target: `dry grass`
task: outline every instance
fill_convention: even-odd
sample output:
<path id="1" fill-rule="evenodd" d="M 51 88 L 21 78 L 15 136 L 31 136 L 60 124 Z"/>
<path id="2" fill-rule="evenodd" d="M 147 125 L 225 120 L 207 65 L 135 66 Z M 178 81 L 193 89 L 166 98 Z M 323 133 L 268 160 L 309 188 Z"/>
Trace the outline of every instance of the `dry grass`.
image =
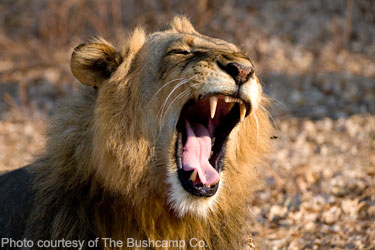
<path id="1" fill-rule="evenodd" d="M 0 171 L 16 168 L 28 163 L 43 148 L 46 119 L 55 112 L 58 101 L 70 95 L 78 83 L 69 72 L 69 59 L 73 47 L 97 34 L 101 34 L 110 41 L 117 41 L 137 25 L 145 26 L 150 32 L 159 29 L 175 14 L 186 13 L 200 32 L 236 43 L 247 50 L 261 76 L 267 93 L 276 99 L 272 113 L 279 130 L 269 167 L 259 170 L 266 184 L 256 192 L 250 205 L 254 220 L 249 224 L 253 233 L 255 245 L 260 249 L 375 249 L 375 229 L 371 219 L 375 217 L 375 124 L 375 66 L 373 62 L 375 55 L 375 3 L 370 0 L 294 1 L 221 1 L 210 0 L 194 1 L 160 0 L 156 1 L 118 0 L 71 0 L 51 1 L 3 0 L 0 4 L 0 103 Z"/>

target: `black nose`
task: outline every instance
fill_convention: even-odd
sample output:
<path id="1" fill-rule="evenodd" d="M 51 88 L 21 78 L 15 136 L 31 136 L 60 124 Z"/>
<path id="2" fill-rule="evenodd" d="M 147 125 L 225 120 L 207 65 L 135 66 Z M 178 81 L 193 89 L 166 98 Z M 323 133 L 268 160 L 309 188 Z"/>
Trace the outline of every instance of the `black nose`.
<path id="1" fill-rule="evenodd" d="M 224 64 L 218 62 L 218 64 L 220 68 L 231 76 L 232 76 L 235 81 L 237 85 L 241 85 L 249 80 L 254 71 L 252 67 L 247 67 L 238 63 L 229 63 L 225 65 L 222 65 Z"/>

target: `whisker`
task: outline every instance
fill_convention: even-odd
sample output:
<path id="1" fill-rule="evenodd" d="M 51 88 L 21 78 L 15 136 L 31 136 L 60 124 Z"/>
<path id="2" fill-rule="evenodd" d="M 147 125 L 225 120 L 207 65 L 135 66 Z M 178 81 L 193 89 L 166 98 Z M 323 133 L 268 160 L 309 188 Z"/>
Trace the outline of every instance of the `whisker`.
<path id="1" fill-rule="evenodd" d="M 161 128 L 163 118 L 165 117 L 168 111 L 172 105 L 177 99 L 181 97 L 181 98 L 191 90 L 188 89 L 184 91 L 175 97 L 170 104 L 164 113 L 165 114 L 160 114 L 159 123 L 159 127 Z"/>
<path id="2" fill-rule="evenodd" d="M 174 92 L 177 88 L 187 83 L 188 81 L 188 79 L 186 79 L 182 81 L 177 84 L 168 95 L 167 97 L 161 106 L 159 110 L 158 114 L 162 115 L 164 111 L 164 109 L 168 100 L 170 97 Z"/>
<path id="3" fill-rule="evenodd" d="M 193 75 L 193 76 L 189 78 L 182 81 L 175 86 L 169 94 L 161 107 L 161 113 L 159 114 L 163 114 L 166 104 L 170 97 L 174 92 L 179 87 L 187 83 L 197 75 Z"/>
<path id="4" fill-rule="evenodd" d="M 277 125 L 277 124 L 274 119 L 271 113 L 261 104 L 259 104 L 262 109 L 266 111 L 266 112 L 269 116 L 271 119 L 271 120 L 277 131 L 280 131 Z"/>
<path id="5" fill-rule="evenodd" d="M 190 91 L 192 90 L 188 89 L 184 91 L 175 97 L 173 101 L 172 99 L 172 101 L 164 113 L 164 117 L 168 111 L 171 107 L 174 102 L 178 100 L 178 98 L 182 97 L 181 98 Z"/>
<path id="6" fill-rule="evenodd" d="M 176 78 L 178 79 L 174 79 L 168 82 L 158 89 L 154 95 L 150 98 L 150 100 L 156 96 L 162 89 L 171 83 L 172 83 L 176 81 L 184 80 L 186 78 Z"/>
<path id="7" fill-rule="evenodd" d="M 193 84 L 189 87 L 194 87 L 198 85 L 201 85 L 201 83 L 196 83 L 194 84 Z"/>
<path id="8" fill-rule="evenodd" d="M 183 98 L 188 92 L 192 90 L 188 89 L 179 94 L 177 97 L 175 97 L 167 108 L 165 112 L 164 111 L 165 108 L 169 99 L 176 90 L 181 86 L 189 82 L 191 82 L 189 81 L 198 75 L 193 75 L 193 76 L 187 79 L 183 79 L 181 78 L 173 80 L 162 86 L 153 97 L 160 91 L 160 89 L 164 87 L 168 84 L 174 81 L 182 79 L 172 90 L 168 95 L 167 97 L 161 106 L 157 114 L 157 115 L 159 118 L 159 135 L 160 135 L 162 127 L 162 122 L 163 116 L 164 118 L 166 114 L 174 102 L 179 98 Z M 193 84 L 189 87 L 193 87 L 199 84 L 200 83 L 196 83 L 194 84 Z"/>
<path id="9" fill-rule="evenodd" d="M 192 90 L 188 89 L 184 91 L 175 97 L 170 104 L 166 110 L 164 114 L 165 115 L 161 115 L 159 121 L 159 136 L 161 132 L 162 117 L 163 118 L 165 116 L 172 105 L 173 103 L 179 99 L 183 98 L 188 94 L 189 94 L 188 92 Z"/>
<path id="10" fill-rule="evenodd" d="M 191 90 L 189 89 L 187 90 L 186 90 L 179 94 L 171 103 L 168 107 L 164 114 L 166 114 L 169 109 L 173 103 L 176 99 L 177 98 L 183 93 L 185 93 L 183 92 L 187 93 L 187 91 Z M 199 85 L 200 85 L 200 83 L 196 83 L 194 84 L 193 84 L 189 87 L 193 87 Z"/>
<path id="11" fill-rule="evenodd" d="M 258 146 L 259 134 L 259 126 L 258 119 L 256 113 L 257 112 L 252 113 L 254 114 L 254 117 L 256 125 L 257 130 L 256 145 L 256 151 L 258 150 Z"/>

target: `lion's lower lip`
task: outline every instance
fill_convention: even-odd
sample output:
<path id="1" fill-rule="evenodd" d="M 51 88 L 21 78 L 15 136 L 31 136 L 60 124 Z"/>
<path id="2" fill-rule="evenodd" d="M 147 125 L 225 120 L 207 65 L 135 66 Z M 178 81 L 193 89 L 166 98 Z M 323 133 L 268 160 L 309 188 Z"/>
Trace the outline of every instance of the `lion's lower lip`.
<path id="1" fill-rule="evenodd" d="M 205 128 L 212 140 L 211 151 L 208 161 L 211 167 L 209 167 L 210 171 L 216 171 L 220 174 L 223 169 L 224 157 L 227 140 L 230 133 L 240 120 L 240 103 L 231 104 L 227 102 L 225 96 L 220 96 L 218 99 L 215 117 L 211 119 L 210 98 L 208 95 L 207 97 L 197 101 L 191 100 L 185 104 L 182 110 L 176 127 L 177 131 L 176 152 L 176 161 L 178 169 L 178 177 L 184 189 L 194 195 L 208 197 L 212 196 L 216 193 L 220 183 L 219 181 L 207 182 L 212 184 L 207 185 L 199 181 L 201 177 L 198 176 L 198 181 L 191 181 L 191 175 L 194 171 L 194 167 L 186 167 L 186 160 L 183 156 L 189 148 L 185 147 L 187 140 L 187 133 L 186 124 L 193 123 Z M 198 172 L 201 170 L 198 165 Z M 189 155 L 190 159 L 193 155 Z"/>

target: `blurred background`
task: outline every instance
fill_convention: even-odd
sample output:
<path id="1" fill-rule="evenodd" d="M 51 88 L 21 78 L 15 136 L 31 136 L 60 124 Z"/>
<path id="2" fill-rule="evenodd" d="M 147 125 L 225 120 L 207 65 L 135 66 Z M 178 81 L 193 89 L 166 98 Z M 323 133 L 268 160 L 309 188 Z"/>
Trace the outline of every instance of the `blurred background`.
<path id="1" fill-rule="evenodd" d="M 266 93 L 274 99 L 271 112 L 278 139 L 273 140 L 274 152 L 270 155 L 269 165 L 258 170 L 264 181 L 255 193 L 248 212 L 253 214 L 249 226 L 256 248 L 264 249 L 375 249 L 375 14 L 375 2 L 371 0 L 270 0 L 266 1 L 222 0 L 179 1 L 175 0 L 123 0 L 0 0 L 0 171 L 21 167 L 43 150 L 47 120 L 55 111 L 60 100 L 70 95 L 80 83 L 72 77 L 69 67 L 70 54 L 75 46 L 99 34 L 114 42 L 125 36 L 137 25 L 143 25 L 149 33 L 164 27 L 174 14 L 186 14 L 199 32 L 235 43 L 245 49 L 255 65 Z"/>

